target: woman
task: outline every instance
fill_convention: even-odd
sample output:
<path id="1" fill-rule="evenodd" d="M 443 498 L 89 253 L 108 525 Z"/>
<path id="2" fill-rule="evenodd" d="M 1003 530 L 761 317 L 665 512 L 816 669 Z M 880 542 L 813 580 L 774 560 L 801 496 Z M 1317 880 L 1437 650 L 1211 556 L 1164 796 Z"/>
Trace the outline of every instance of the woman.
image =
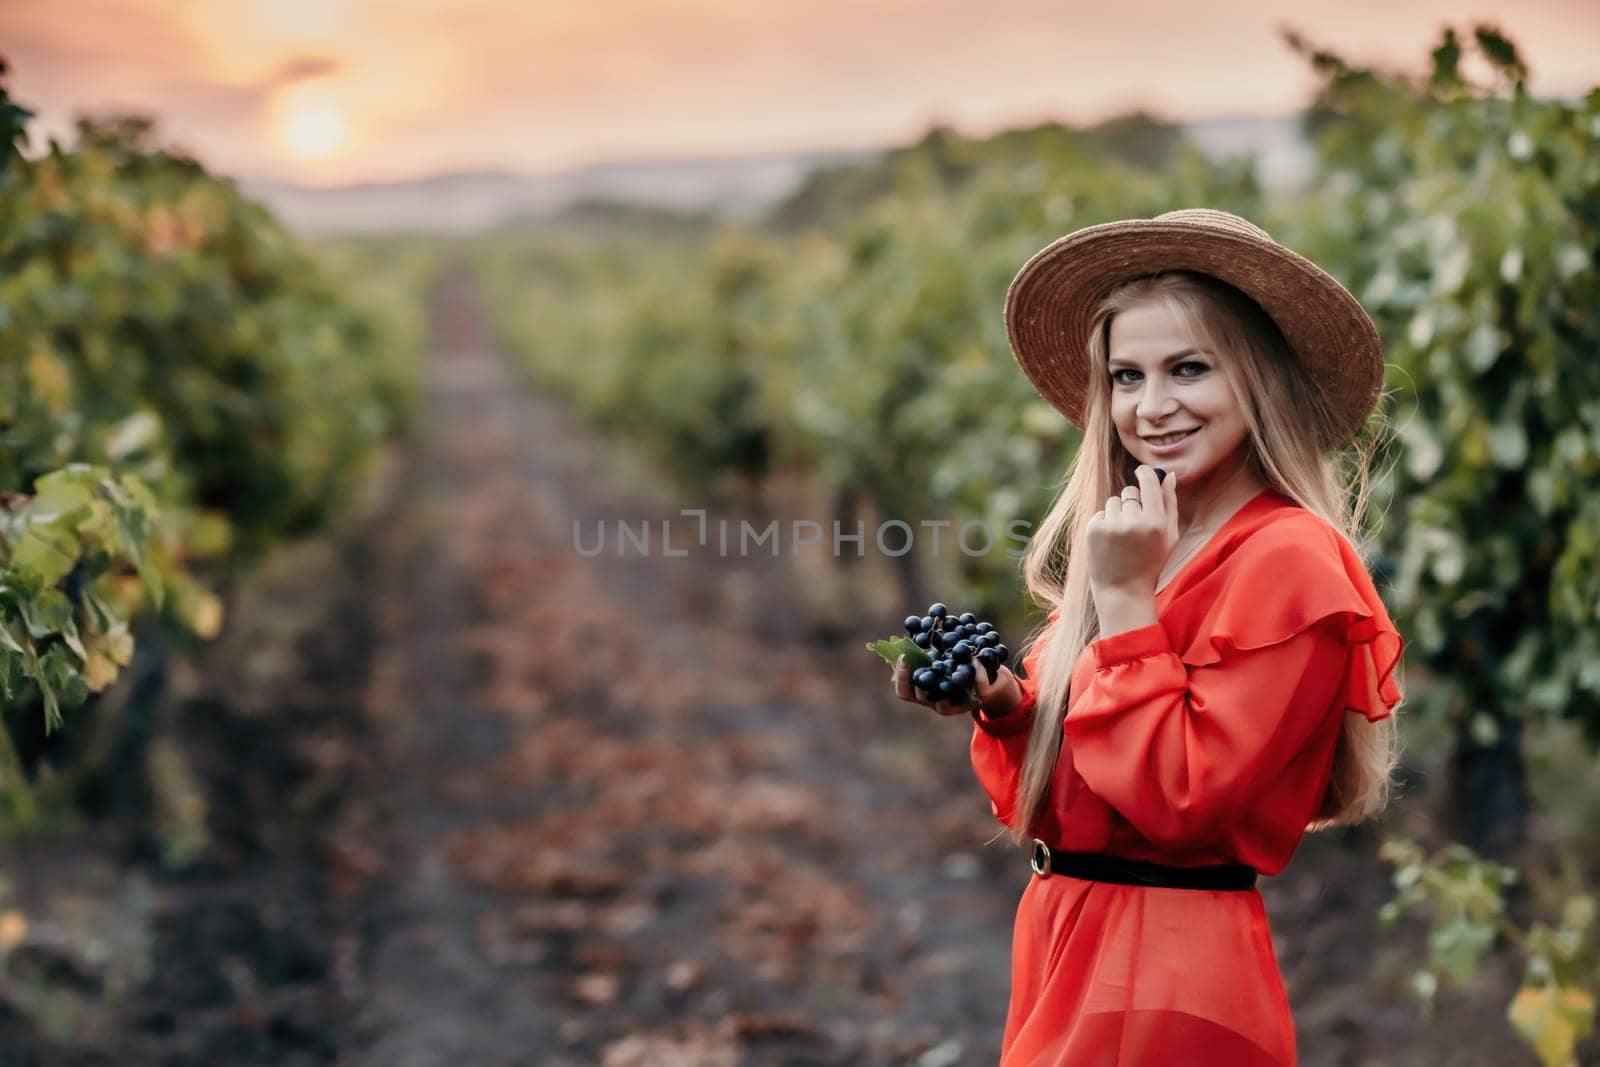
<path id="1" fill-rule="evenodd" d="M 1031 594 L 1054 609 L 1023 655 L 1024 675 L 980 676 L 977 708 L 932 705 L 941 715 L 972 714 L 971 760 L 996 816 L 1019 843 L 1032 838 L 1032 875 L 1018 906 L 1002 1067 L 1174 1064 L 1244 1067 L 1295 1063 L 1295 1029 L 1255 878 L 1283 870 L 1304 831 L 1359 822 L 1383 809 L 1396 756 L 1393 716 L 1402 694 L 1392 675 L 1404 647 L 1353 544 L 1366 494 L 1366 454 L 1340 467 L 1335 455 L 1365 421 L 1379 396 L 1383 366 L 1378 335 L 1358 302 L 1329 276 L 1238 216 L 1204 209 L 1081 229 L 1047 247 L 1022 267 L 1007 296 L 1006 317 L 1014 355 L 1039 392 L 1085 432 L 1067 483 L 1031 542 L 1022 567 Z M 894 677 L 900 697 L 922 703 L 901 664 Z"/>

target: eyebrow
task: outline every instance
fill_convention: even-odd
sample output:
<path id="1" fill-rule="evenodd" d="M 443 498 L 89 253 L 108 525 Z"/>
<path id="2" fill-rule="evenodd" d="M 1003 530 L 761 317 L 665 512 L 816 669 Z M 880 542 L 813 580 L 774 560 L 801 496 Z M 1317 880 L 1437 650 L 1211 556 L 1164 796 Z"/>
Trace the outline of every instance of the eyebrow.
<path id="1" fill-rule="evenodd" d="M 1190 347 L 1168 355 L 1160 361 L 1163 366 L 1185 357 L 1196 355 L 1206 355 L 1204 351 Z M 1108 367 L 1114 369 L 1125 367 L 1137 369 L 1137 365 L 1127 360 L 1113 358 L 1108 361 Z"/>

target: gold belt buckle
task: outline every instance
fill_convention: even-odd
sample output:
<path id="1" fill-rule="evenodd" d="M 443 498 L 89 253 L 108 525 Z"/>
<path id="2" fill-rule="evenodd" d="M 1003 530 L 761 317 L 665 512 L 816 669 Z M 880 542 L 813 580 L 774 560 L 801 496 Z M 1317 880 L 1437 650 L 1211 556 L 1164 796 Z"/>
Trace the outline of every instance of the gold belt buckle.
<path id="1" fill-rule="evenodd" d="M 1041 839 L 1035 838 L 1033 842 L 1030 865 L 1034 873 L 1042 877 L 1047 877 L 1051 874 L 1050 863 L 1050 851 L 1047 845 Z"/>

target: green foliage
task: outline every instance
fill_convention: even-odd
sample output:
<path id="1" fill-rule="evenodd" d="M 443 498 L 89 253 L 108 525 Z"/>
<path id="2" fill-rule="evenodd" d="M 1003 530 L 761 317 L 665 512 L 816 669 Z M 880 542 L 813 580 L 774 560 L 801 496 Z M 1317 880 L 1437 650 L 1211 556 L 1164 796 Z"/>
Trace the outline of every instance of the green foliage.
<path id="1" fill-rule="evenodd" d="M 894 667 L 902 657 L 908 666 L 912 670 L 932 664 L 932 658 L 926 651 L 918 647 L 910 638 L 899 636 L 892 638 L 867 643 L 865 647 Z"/>
<path id="2" fill-rule="evenodd" d="M 22 161 L 22 148 L 27 141 L 26 125 L 33 113 L 15 104 L 4 91 L 3 83 L 9 65 L 0 57 L 0 183 L 8 182 Z"/>
<path id="3" fill-rule="evenodd" d="M 266 211 L 193 161 L 158 148 L 150 122 L 133 118 L 81 123 L 72 150 L 53 143 L 35 159 L 20 155 L 28 116 L 0 86 L 0 420 L 6 447 L 0 451 L 0 667 L 0 735 L 41 712 L 50 731 L 61 725 L 64 711 L 107 687 L 130 660 L 141 619 L 206 638 L 221 626 L 223 605 L 212 588 L 279 538 L 314 529 L 329 518 L 357 484 L 377 443 L 395 427 L 413 369 L 391 350 L 375 315 L 353 308 L 336 283 Z M 20 789 L 20 757 L 10 738 L 0 745 L 0 791 Z"/>
<path id="4" fill-rule="evenodd" d="M 660 462 L 684 483 L 715 490 L 724 475 L 759 477 L 768 467 L 769 427 L 755 399 L 758 365 L 749 356 L 773 315 L 771 249 L 737 230 L 711 240 L 700 230 L 642 240 L 626 232 L 559 230 L 514 236 L 481 249 L 482 270 L 500 330 L 540 384 L 575 401 L 582 413 L 605 433 L 649 441 Z M 691 276 L 701 284 L 684 286 Z"/>
<path id="5" fill-rule="evenodd" d="M 409 427 L 420 402 L 421 371 L 429 339 L 431 296 L 440 281 L 447 254 L 436 240 L 408 235 L 381 234 L 319 239 L 308 243 L 307 250 L 351 314 L 359 316 L 373 333 L 367 348 L 377 355 L 370 367 L 371 396 L 388 416 L 390 431 Z"/>
<path id="6" fill-rule="evenodd" d="M 1412 703 L 1414 711 L 1455 720 L 1465 746 L 1491 747 L 1503 722 L 1564 716 L 1579 724 L 1593 746 L 1600 736 L 1600 390 L 1593 354 L 1600 343 L 1600 89 L 1578 102 L 1533 99 L 1525 90 L 1526 66 L 1509 40 L 1491 27 L 1478 27 L 1471 42 L 1490 73 L 1489 84 L 1474 83 L 1462 69 L 1467 49 L 1455 31 L 1444 31 L 1426 77 L 1412 78 L 1360 69 L 1294 40 L 1325 78 L 1309 124 L 1317 139 L 1322 179 L 1313 196 L 1295 207 L 1290 240 L 1338 273 L 1374 315 L 1385 339 L 1398 411 L 1399 459 L 1383 488 L 1385 551 L 1398 562 L 1388 597 L 1411 653 L 1437 682 Z M 1562 918 L 1520 929 L 1506 919 L 1501 896 L 1513 873 L 1458 846 L 1426 859 L 1413 846 L 1390 843 L 1400 893 L 1384 917 L 1423 907 L 1433 914 L 1430 969 L 1419 977 L 1418 990 L 1431 997 L 1440 972 L 1462 983 L 1501 936 L 1527 958 L 1527 977 L 1507 1016 L 1547 1065 L 1572 1064 L 1576 1042 L 1594 1029 L 1594 990 L 1600 983 L 1593 936 L 1593 903 L 1579 875 L 1541 909 Z"/>
<path id="7" fill-rule="evenodd" d="M 1499 82 L 1474 86 L 1460 73 L 1461 46 L 1454 32 L 1446 32 L 1427 79 L 1383 77 L 1322 57 L 1329 76 L 1319 100 L 1318 141 L 1323 177 L 1315 196 L 1296 208 L 1293 241 L 1340 274 L 1379 321 L 1392 367 L 1402 453 L 1388 486 L 1384 532 L 1398 567 L 1391 593 L 1394 609 L 1417 657 L 1442 679 L 1430 710 L 1489 708 L 1509 716 L 1568 715 L 1584 723 L 1592 740 L 1600 740 L 1600 450 L 1600 374 L 1592 355 L 1600 341 L 1600 275 L 1600 90 L 1578 103 L 1532 99 L 1521 82 L 1526 70 L 1510 43 L 1488 28 L 1474 37 Z"/>
<path id="8" fill-rule="evenodd" d="M 1398 895 L 1381 909 L 1379 919 L 1388 927 L 1410 912 L 1430 910 L 1436 918 L 1429 941 L 1429 966 L 1414 986 L 1424 1001 L 1430 1003 L 1438 987 L 1437 977 L 1441 974 L 1462 985 L 1470 979 L 1506 924 L 1503 890 L 1518 880 L 1516 871 L 1503 865 L 1481 859 L 1464 846 L 1453 843 L 1432 856 L 1425 855 L 1420 847 L 1409 841 L 1390 839 L 1380 848 L 1380 856 L 1395 865 L 1394 882 Z"/>
<path id="9" fill-rule="evenodd" d="M 0 551 L 0 692 L 9 706 L 33 692 L 42 700 L 48 728 L 60 726 L 62 706 L 80 704 L 90 692 L 104 689 L 133 653 L 126 606 L 103 580 L 118 566 L 135 571 L 153 602 L 160 606 L 165 584 L 150 551 L 156 507 L 148 489 L 133 475 L 114 476 L 104 468 L 75 464 L 38 478 L 31 499 L 12 495 Z"/>
<path id="10" fill-rule="evenodd" d="M 1535 921 L 1525 928 L 1508 919 L 1505 892 L 1520 879 L 1513 869 L 1481 858 L 1457 843 L 1429 855 L 1411 840 L 1391 839 L 1380 848 L 1380 855 L 1395 866 L 1393 880 L 1398 894 L 1380 910 L 1380 920 L 1387 929 L 1406 916 L 1422 916 L 1429 924 L 1428 963 L 1414 975 L 1413 989 L 1430 1012 L 1442 977 L 1463 987 L 1472 979 L 1488 952 L 1503 940 L 1514 945 L 1526 961 L 1524 984 L 1507 1008 L 1508 1021 L 1533 1048 L 1545 1067 L 1567 1067 L 1576 1063 L 1576 1044 L 1594 1032 L 1596 1016 L 1594 989 L 1600 985 L 1600 940 L 1597 936 L 1595 897 L 1585 892 L 1567 893 L 1557 906 L 1554 922 Z"/>
<path id="11" fill-rule="evenodd" d="M 931 183 L 951 194 L 980 174 L 997 168 L 1024 169 L 1042 166 L 1089 171 L 1102 162 L 1158 171 L 1179 165 L 1187 148 L 1180 127 L 1144 112 L 1132 112 L 1083 129 L 1056 123 L 1007 130 L 989 137 L 970 138 L 936 125 L 914 144 L 891 150 L 872 162 L 817 168 L 796 191 L 772 209 L 768 221 L 773 228 L 789 231 L 811 227 L 834 228 L 887 199 L 900 195 L 908 186 Z"/>

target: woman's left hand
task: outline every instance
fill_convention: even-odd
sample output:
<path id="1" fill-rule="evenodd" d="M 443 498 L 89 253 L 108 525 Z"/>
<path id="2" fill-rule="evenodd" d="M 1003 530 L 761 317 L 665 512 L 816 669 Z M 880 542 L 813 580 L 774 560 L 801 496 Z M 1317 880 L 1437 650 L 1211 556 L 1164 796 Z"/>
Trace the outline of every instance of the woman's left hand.
<path id="1" fill-rule="evenodd" d="M 1087 540 L 1091 588 L 1098 593 L 1152 594 L 1161 571 L 1178 539 L 1178 511 L 1175 473 L 1168 469 L 1164 481 L 1159 482 L 1152 466 L 1140 464 L 1135 472 L 1138 485 L 1125 487 L 1121 495 L 1107 499 L 1105 509 L 1089 518 Z"/>

